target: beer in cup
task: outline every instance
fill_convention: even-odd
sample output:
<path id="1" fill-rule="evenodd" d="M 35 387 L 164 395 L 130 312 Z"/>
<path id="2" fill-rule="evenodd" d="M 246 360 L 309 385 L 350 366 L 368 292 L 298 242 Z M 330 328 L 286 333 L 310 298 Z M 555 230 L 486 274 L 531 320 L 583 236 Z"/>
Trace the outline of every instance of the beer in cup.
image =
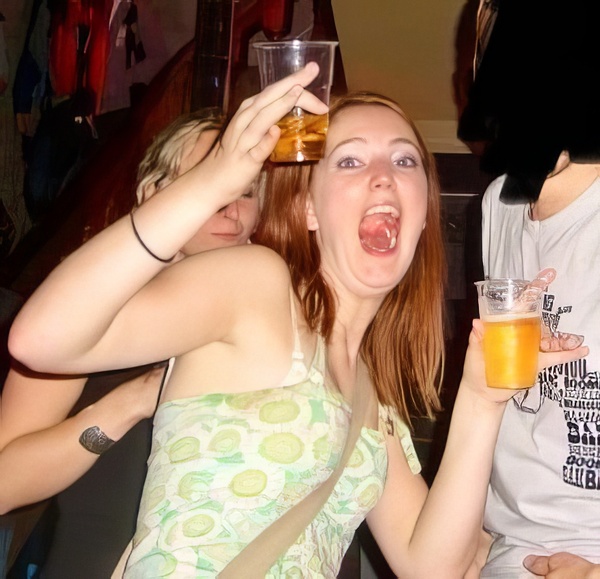
<path id="1" fill-rule="evenodd" d="M 479 311 L 484 327 L 483 345 L 487 386 L 494 388 L 520 389 L 532 387 L 536 382 L 538 370 L 538 359 L 541 335 L 541 292 L 525 292 L 529 281 L 514 279 L 491 279 L 476 283 L 478 294 Z"/>
<path id="2" fill-rule="evenodd" d="M 319 67 L 319 75 L 304 89 L 313 93 L 324 103 L 328 105 L 333 76 L 335 48 L 339 44 L 334 41 L 312 41 L 290 40 L 291 41 L 260 42 L 252 44 L 257 52 L 261 89 L 299 70 L 310 62 L 316 62 Z M 281 134 L 277 144 L 269 159 L 274 162 L 293 162 L 316 161 L 322 158 L 328 126 L 328 114 L 316 115 L 306 112 L 299 107 L 295 107 L 277 124 L 281 129 Z"/>

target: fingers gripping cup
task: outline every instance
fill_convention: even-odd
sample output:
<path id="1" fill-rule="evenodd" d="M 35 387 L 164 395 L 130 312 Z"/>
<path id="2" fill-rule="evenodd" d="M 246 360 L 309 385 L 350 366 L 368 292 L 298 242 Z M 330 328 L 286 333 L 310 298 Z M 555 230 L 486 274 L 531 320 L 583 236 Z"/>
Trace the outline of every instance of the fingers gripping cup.
<path id="1" fill-rule="evenodd" d="M 254 43 L 257 54 L 261 86 L 263 88 L 301 69 L 309 62 L 316 62 L 319 67 L 319 74 L 306 89 L 328 105 L 333 76 L 334 58 L 337 41 L 308 41 L 292 40 L 288 41 Z M 328 125 L 328 115 L 315 115 L 304 111 L 299 107 L 295 107 L 277 124 L 281 129 L 281 134 L 277 144 L 269 160 L 275 162 L 291 162 L 316 161 L 322 157 Z"/>
<path id="2" fill-rule="evenodd" d="M 520 389 L 532 387 L 536 382 L 541 334 L 541 325 L 540 314 L 542 292 L 529 290 L 528 281 L 511 279 L 493 279 L 475 283 L 478 292 L 479 312 L 484 325 L 483 345 L 487 386 L 494 388 Z"/>

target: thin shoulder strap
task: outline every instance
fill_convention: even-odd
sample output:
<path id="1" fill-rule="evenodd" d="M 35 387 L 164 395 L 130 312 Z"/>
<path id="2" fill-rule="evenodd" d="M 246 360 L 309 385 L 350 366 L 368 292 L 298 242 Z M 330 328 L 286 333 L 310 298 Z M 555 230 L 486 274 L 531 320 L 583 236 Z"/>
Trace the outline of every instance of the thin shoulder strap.
<path id="1" fill-rule="evenodd" d="M 295 301 L 295 297 L 294 292 L 292 287 L 290 285 L 290 307 L 291 319 L 293 328 L 294 336 L 294 354 L 298 353 L 302 353 L 302 347 L 298 328 L 297 319 L 297 315 Z"/>
<path id="2" fill-rule="evenodd" d="M 263 579 L 272 565 L 297 539 L 319 512 L 332 492 L 352 453 L 370 407 L 375 398 L 366 367 L 361 361 L 358 368 L 357 379 L 353 393 L 351 418 L 344 448 L 337 466 L 323 483 L 274 522 L 242 550 L 225 568 L 219 575 L 219 579 L 237 579 L 241 577 L 248 579 Z"/>

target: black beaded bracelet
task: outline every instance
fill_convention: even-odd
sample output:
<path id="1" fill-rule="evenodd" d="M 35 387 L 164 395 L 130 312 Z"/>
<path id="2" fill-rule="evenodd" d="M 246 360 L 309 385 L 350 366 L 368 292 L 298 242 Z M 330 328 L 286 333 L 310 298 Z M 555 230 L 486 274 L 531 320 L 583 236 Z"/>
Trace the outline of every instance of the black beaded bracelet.
<path id="1" fill-rule="evenodd" d="M 147 253 L 155 259 L 163 263 L 168 263 L 172 262 L 175 257 L 175 255 L 168 259 L 165 259 L 158 256 L 150 250 L 141 238 L 135 224 L 133 215 L 134 211 L 130 211 L 130 218 L 133 231 L 138 241 Z"/>

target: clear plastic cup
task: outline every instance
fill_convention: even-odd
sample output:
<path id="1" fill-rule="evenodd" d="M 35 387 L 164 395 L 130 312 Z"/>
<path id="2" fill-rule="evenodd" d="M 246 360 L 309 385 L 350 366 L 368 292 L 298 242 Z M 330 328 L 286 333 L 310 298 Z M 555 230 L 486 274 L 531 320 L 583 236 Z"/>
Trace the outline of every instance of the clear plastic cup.
<path id="1" fill-rule="evenodd" d="M 257 54 L 261 86 L 263 88 L 301 69 L 309 62 L 316 62 L 319 67 L 319 74 L 305 90 L 310 91 L 324 103 L 328 104 L 333 80 L 334 58 L 338 41 L 308 41 L 292 40 L 290 41 L 262 42 L 252 44 Z M 322 158 L 328 126 L 328 115 L 316 115 L 306 112 L 299 107 L 294 107 L 278 124 L 281 129 L 281 136 L 270 158 L 274 162 L 293 162 L 316 161 Z"/>
<path id="2" fill-rule="evenodd" d="M 522 389 L 532 387 L 536 382 L 538 371 L 538 360 L 541 336 L 541 321 L 540 317 L 542 292 L 524 292 L 530 282 L 525 280 L 507 279 L 492 279 L 475 283 L 478 293 L 479 312 L 484 326 L 483 345 L 487 386 L 495 388 Z"/>

